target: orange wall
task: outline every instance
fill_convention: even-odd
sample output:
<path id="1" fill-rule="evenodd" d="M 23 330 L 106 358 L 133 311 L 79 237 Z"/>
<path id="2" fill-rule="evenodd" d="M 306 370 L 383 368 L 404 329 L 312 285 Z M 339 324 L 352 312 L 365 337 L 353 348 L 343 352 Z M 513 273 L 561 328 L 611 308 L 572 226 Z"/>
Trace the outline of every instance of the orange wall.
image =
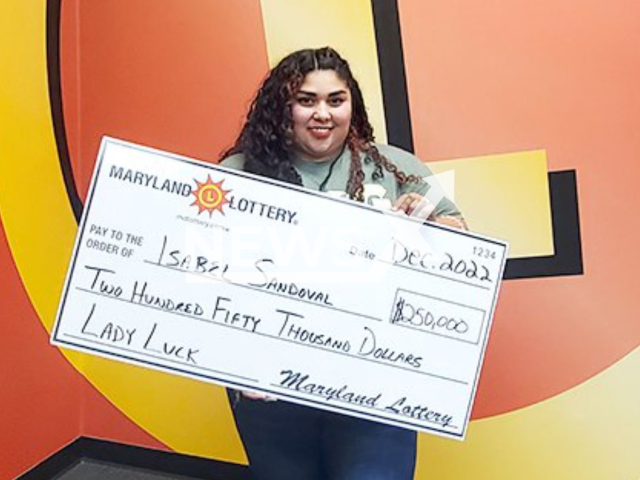
<path id="1" fill-rule="evenodd" d="M 204 160 L 217 161 L 219 154 L 231 145 L 258 84 L 268 68 L 259 1 L 255 0 L 233 3 L 216 1 L 185 4 L 171 0 L 153 1 L 153 8 L 145 1 L 112 2 L 75 0 L 62 2 L 61 51 L 64 112 L 71 160 L 80 195 L 84 198 L 92 172 L 100 138 L 105 134 Z"/>
<path id="2" fill-rule="evenodd" d="M 24 290 L 7 244 L 4 230 L 0 221 L 0 292 L 0 338 L 5 339 L 0 355 L 0 384 L 2 388 L 0 395 L 0 410 L 2 416 L 0 431 L 0 479 L 11 478 L 75 438 L 80 426 L 79 410 L 81 401 L 80 392 L 82 380 L 67 365 L 61 354 L 48 346 L 48 335 L 38 318 Z"/>
<path id="3" fill-rule="evenodd" d="M 24 289 L 7 243 L 3 226 L 0 221 L 0 292 L 0 337 L 5 341 L 0 354 L 0 384 L 2 388 L 0 392 L 0 479 L 13 478 L 27 470 L 77 438 L 83 428 L 80 413 L 87 408 L 86 417 L 91 419 L 91 433 L 101 438 L 116 438 L 120 441 L 157 448 L 165 448 L 162 444 L 149 436 L 125 417 L 91 386 L 64 358 L 60 351 L 49 346 L 49 335 L 40 321 Z"/>
<path id="4" fill-rule="evenodd" d="M 415 142 L 417 154 L 427 161 L 513 151 L 546 148 L 550 170 L 576 169 L 577 175 L 585 276 L 505 282 L 503 287 L 474 412 L 478 418 L 520 408 L 571 388 L 607 367 L 640 344 L 639 299 L 634 278 L 640 267 L 640 256 L 636 255 L 640 232 L 631 217 L 640 206 L 637 183 L 640 179 L 640 96 L 637 83 L 640 78 L 640 3 L 632 1 L 610 2 L 591 0 L 580 2 L 559 2 L 552 0 L 501 2 L 398 0 Z"/>

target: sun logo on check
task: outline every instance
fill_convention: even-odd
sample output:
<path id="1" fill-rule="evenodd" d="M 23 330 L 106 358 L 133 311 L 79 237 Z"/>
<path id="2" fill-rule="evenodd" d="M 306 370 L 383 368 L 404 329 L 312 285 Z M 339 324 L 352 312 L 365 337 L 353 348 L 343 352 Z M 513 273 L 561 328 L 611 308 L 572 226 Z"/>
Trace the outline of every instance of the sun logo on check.
<path id="1" fill-rule="evenodd" d="M 197 180 L 196 179 L 197 189 L 191 193 L 196 197 L 194 202 L 190 205 L 199 207 L 198 215 L 204 211 L 208 211 L 211 217 L 215 209 L 224 215 L 223 206 L 229 203 L 226 195 L 232 191 L 230 190 L 224 190 L 222 185 L 224 180 L 214 183 L 208 174 L 207 182 L 202 183 Z"/>

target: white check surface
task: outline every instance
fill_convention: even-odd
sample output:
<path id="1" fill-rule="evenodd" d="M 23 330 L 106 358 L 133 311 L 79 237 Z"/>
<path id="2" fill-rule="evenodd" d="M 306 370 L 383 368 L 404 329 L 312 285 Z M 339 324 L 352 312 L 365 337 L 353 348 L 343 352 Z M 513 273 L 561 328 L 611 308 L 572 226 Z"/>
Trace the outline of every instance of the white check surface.
<path id="1" fill-rule="evenodd" d="M 505 243 L 469 233 L 420 223 L 366 206 L 132 144 L 105 137 L 101 147 L 51 340 L 56 345 L 236 388 L 263 391 L 278 398 L 400 426 L 463 439 L 469 419 L 507 253 Z"/>

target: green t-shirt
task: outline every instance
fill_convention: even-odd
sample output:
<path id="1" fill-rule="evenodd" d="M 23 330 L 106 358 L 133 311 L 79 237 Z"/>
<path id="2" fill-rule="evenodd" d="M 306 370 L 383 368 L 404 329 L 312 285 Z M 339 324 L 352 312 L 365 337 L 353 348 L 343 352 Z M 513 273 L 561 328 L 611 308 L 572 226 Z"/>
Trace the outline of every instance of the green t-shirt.
<path id="1" fill-rule="evenodd" d="M 453 203 L 445 196 L 437 183 L 430 179 L 430 184 L 423 182 L 418 183 L 410 182 L 400 185 L 392 173 L 383 168 L 383 178 L 373 179 L 376 164 L 372 161 L 362 161 L 362 167 L 365 175 L 364 184 L 364 200 L 371 205 L 382 208 L 390 208 L 393 202 L 403 194 L 415 192 L 426 196 L 436 207 L 434 213 L 438 216 L 445 215 L 461 217 L 461 213 Z M 299 160 L 293 160 L 294 167 L 300 175 L 304 187 L 314 190 L 320 190 L 334 196 L 342 198 L 347 198 L 346 190 L 350 171 L 351 155 L 350 150 L 346 149 L 334 163 L 330 160 L 322 162 L 311 162 Z M 423 178 L 432 176 L 432 172 L 412 154 L 393 146 L 376 144 L 379 152 L 406 174 L 412 174 Z M 244 170 L 245 156 L 241 153 L 230 156 L 221 162 L 222 166 L 235 169 Z"/>

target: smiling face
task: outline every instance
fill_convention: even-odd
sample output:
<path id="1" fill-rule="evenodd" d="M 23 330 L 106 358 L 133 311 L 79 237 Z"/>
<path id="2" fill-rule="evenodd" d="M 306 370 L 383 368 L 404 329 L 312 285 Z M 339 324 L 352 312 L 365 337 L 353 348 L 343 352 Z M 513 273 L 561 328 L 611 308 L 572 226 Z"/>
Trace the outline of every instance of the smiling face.
<path id="1" fill-rule="evenodd" d="M 307 74 L 299 90 L 295 95 L 292 104 L 292 110 L 294 150 L 305 161 L 321 161 L 333 158 L 340 153 L 348 135 L 351 123 L 352 109 L 351 93 L 347 85 L 337 74 L 334 70 L 315 70 Z"/>

